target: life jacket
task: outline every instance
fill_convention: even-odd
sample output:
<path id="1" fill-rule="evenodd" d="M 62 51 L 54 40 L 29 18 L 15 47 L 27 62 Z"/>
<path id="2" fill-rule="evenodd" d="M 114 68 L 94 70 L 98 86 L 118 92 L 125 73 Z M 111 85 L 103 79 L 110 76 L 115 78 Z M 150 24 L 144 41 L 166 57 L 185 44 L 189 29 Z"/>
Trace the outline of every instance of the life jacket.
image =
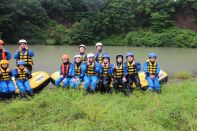
<path id="1" fill-rule="evenodd" d="M 123 64 L 121 64 L 119 68 L 117 65 L 116 65 L 114 73 L 114 77 L 116 78 L 119 78 L 123 77 L 124 73 L 124 71 Z"/>
<path id="2" fill-rule="evenodd" d="M 92 65 L 93 63 L 94 65 L 92 68 L 90 65 L 87 65 L 86 75 L 87 74 L 89 76 L 93 76 L 97 74 L 94 70 L 95 64 L 93 61 Z"/>
<path id="3" fill-rule="evenodd" d="M 31 58 L 28 54 L 28 51 L 26 50 L 24 54 L 21 52 L 20 52 L 19 56 L 19 60 L 23 60 L 27 63 L 26 64 L 34 65 L 33 64 L 32 56 Z"/>
<path id="4" fill-rule="evenodd" d="M 87 54 L 84 53 L 81 57 L 81 62 L 86 62 L 87 60 Z"/>
<path id="5" fill-rule="evenodd" d="M 81 72 L 81 65 L 79 66 L 78 67 L 76 63 L 75 65 L 75 75 L 80 76 Z"/>
<path id="6" fill-rule="evenodd" d="M 0 79 L 3 80 L 10 80 L 11 78 L 10 73 L 10 69 L 9 68 L 5 69 L 5 70 L 1 68 L 0 71 L 1 69 L 2 74 L 0 75 Z"/>
<path id="7" fill-rule="evenodd" d="M 7 56 L 6 56 L 5 52 L 2 51 L 1 56 L 1 60 L 7 60 Z"/>
<path id="8" fill-rule="evenodd" d="M 18 75 L 17 79 L 23 80 L 28 79 L 27 74 L 25 70 L 27 70 L 27 68 L 26 68 L 23 70 L 22 70 L 18 68 L 17 67 Z"/>
<path id="9" fill-rule="evenodd" d="M 148 59 L 147 63 L 148 61 L 148 72 L 153 75 L 155 75 L 157 70 L 157 62 L 151 63 Z"/>
<path id="10" fill-rule="evenodd" d="M 136 68 L 136 66 L 127 61 L 128 74 L 130 75 L 135 74 L 137 73 Z"/>
<path id="11" fill-rule="evenodd" d="M 61 70 L 63 75 L 66 76 L 69 74 L 69 67 L 70 67 L 69 63 L 65 65 L 63 64 L 62 63 Z"/>
<path id="12" fill-rule="evenodd" d="M 98 62 L 99 64 L 102 63 L 102 59 L 103 53 L 101 51 L 98 57 Z"/>
<path id="13" fill-rule="evenodd" d="M 102 66 L 102 76 L 108 76 L 109 64 L 104 64 L 106 65 Z"/>

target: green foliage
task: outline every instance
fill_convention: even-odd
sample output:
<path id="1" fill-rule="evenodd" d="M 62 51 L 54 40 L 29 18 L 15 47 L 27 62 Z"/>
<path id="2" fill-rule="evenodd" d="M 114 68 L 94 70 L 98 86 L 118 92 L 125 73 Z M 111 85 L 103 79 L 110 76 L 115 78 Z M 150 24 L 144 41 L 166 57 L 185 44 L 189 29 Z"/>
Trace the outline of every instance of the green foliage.
<path id="1" fill-rule="evenodd" d="M 160 95 L 144 92 L 134 91 L 131 97 L 126 97 L 121 94 L 103 95 L 99 93 L 92 95 L 83 96 L 83 91 L 58 89 L 56 90 L 51 90 L 47 89 L 36 95 L 33 99 L 25 100 L 19 100 L 21 99 L 0 102 L 0 126 L 1 130 L 149 130 L 153 131 L 176 130 L 193 130 L 197 129 L 197 102 L 196 98 L 197 84 L 196 79 L 192 79 L 187 81 L 172 83 L 166 85 L 162 87 L 162 94 Z"/>
<path id="2" fill-rule="evenodd" d="M 192 77 L 192 73 L 187 71 L 181 71 L 174 73 L 174 78 L 179 79 L 188 79 Z"/>

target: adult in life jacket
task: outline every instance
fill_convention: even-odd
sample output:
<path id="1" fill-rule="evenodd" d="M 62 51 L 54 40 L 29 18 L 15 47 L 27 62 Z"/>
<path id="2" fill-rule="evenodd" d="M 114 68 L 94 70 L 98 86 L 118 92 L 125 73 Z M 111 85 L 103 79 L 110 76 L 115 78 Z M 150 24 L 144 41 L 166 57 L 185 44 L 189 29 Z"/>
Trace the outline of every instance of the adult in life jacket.
<path id="1" fill-rule="evenodd" d="M 138 74 L 138 73 L 141 69 L 141 64 L 135 60 L 134 56 L 132 52 L 128 52 L 126 55 L 126 61 L 124 63 L 124 74 L 126 77 L 127 82 L 127 86 L 129 93 L 128 91 L 129 95 L 131 93 L 133 88 L 132 87 L 133 83 L 135 83 L 138 90 L 139 89 L 140 89 L 141 86 L 140 81 Z"/>
<path id="2" fill-rule="evenodd" d="M 86 46 L 82 44 L 80 45 L 79 46 L 79 54 L 81 57 L 81 62 L 83 62 L 83 63 L 87 61 L 86 47 Z"/>
<path id="3" fill-rule="evenodd" d="M 34 57 L 34 52 L 31 50 L 29 48 L 27 44 L 27 41 L 23 39 L 21 39 L 20 41 L 19 39 L 18 45 L 19 43 L 19 47 L 14 56 L 14 57 L 16 60 L 16 62 L 22 60 L 25 62 L 27 63 L 25 65 L 30 72 L 31 73 L 33 69 L 33 61 L 32 57 Z"/>
<path id="4" fill-rule="evenodd" d="M 126 87 L 127 83 L 125 82 L 127 82 L 125 77 L 124 74 L 123 59 L 123 55 L 119 54 L 117 55 L 116 56 L 116 63 L 113 68 L 113 86 L 116 94 L 117 93 L 120 91 L 123 91 L 125 94 L 126 95 L 127 91 L 126 93 L 127 89 L 127 85 Z M 120 86 L 121 84 L 122 88 L 120 88 Z"/>
<path id="5" fill-rule="evenodd" d="M 144 71 L 146 75 L 146 79 L 148 82 L 149 89 L 148 87 L 148 89 L 153 92 L 153 91 L 157 90 L 156 91 L 159 95 L 161 92 L 159 81 L 159 77 L 160 69 L 159 65 L 156 60 L 157 60 L 157 56 L 156 53 L 151 53 L 149 54 L 149 58 L 144 64 Z"/>
<path id="6" fill-rule="evenodd" d="M 62 63 L 59 71 L 60 75 L 60 76 L 55 82 L 56 87 L 59 87 L 61 83 L 63 83 L 63 87 L 65 87 L 65 88 L 69 86 L 70 84 L 71 79 L 73 78 L 75 73 L 74 68 L 74 66 L 71 62 L 70 64 L 69 57 L 67 54 L 63 54 L 61 58 L 62 59 Z"/>
<path id="7" fill-rule="evenodd" d="M 33 77 L 32 76 L 30 72 L 25 65 L 26 65 L 26 62 L 22 60 L 21 60 L 17 62 L 17 67 L 14 71 L 14 76 L 16 80 L 16 84 L 19 89 L 21 97 L 23 98 L 26 97 L 26 92 L 29 96 L 33 96 L 33 91 L 30 85 L 29 79 Z"/>
<path id="8" fill-rule="evenodd" d="M 103 48 L 103 44 L 101 42 L 97 42 L 99 43 L 96 43 L 95 47 L 96 46 L 97 53 L 95 54 L 96 58 L 97 59 L 95 59 L 97 63 L 101 64 L 103 59 L 103 53 L 104 55 Z"/>
<path id="9" fill-rule="evenodd" d="M 85 74 L 84 79 L 84 87 L 85 93 L 86 95 L 87 91 L 91 91 L 92 94 L 94 94 L 97 86 L 98 76 L 99 71 L 100 73 L 100 66 L 95 60 L 95 55 L 93 53 L 89 53 L 87 56 L 88 58 L 87 63 L 83 63 L 82 66 L 82 73 L 84 73 Z"/>
<path id="10" fill-rule="evenodd" d="M 113 71 L 113 66 L 110 62 L 110 58 L 109 54 L 105 53 L 104 55 L 103 53 L 102 59 L 102 63 L 100 65 L 100 69 L 99 78 L 98 87 L 102 94 L 104 92 L 111 93 L 112 93 L 110 85 L 111 84 L 111 80 Z"/>
<path id="11" fill-rule="evenodd" d="M 14 96 L 15 92 L 15 88 L 13 80 L 12 81 L 13 74 L 11 69 L 9 69 L 9 64 L 8 60 L 1 60 L 0 65 L 0 85 L 1 97 L 4 98 L 9 98 Z"/>
<path id="12" fill-rule="evenodd" d="M 75 74 L 70 83 L 70 87 L 75 89 L 78 88 L 83 80 L 84 74 L 82 74 L 81 69 L 82 64 L 81 60 L 81 56 L 80 55 L 76 55 L 74 58 L 74 64 Z"/>
<path id="13" fill-rule="evenodd" d="M 11 53 L 9 53 L 6 49 L 5 51 L 4 45 L 5 45 L 4 41 L 0 39 L 0 61 L 3 60 L 10 60 L 11 58 Z"/>

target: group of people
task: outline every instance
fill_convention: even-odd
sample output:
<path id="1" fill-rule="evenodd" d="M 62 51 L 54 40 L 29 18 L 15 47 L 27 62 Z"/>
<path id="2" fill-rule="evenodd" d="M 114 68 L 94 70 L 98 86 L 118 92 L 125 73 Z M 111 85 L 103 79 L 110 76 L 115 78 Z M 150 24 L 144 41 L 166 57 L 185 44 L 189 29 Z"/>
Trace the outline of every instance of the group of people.
<path id="1" fill-rule="evenodd" d="M 26 97 L 26 95 L 33 96 L 33 91 L 30 86 L 29 80 L 32 76 L 31 75 L 33 62 L 32 57 L 34 57 L 34 53 L 32 50 L 31 51 L 27 45 L 27 41 L 23 39 L 22 39 L 18 41 L 19 47 L 18 49 L 14 55 L 14 59 L 16 60 L 16 68 L 13 70 L 10 69 L 9 64 L 9 60 L 12 58 L 11 53 L 4 48 L 5 44 L 3 40 L 0 40 L 0 98 L 8 98 L 15 97 L 15 92 L 16 88 L 14 83 L 12 79 L 12 77 L 14 77 L 16 81 L 16 84 L 19 89 L 21 97 Z"/>
<path id="2" fill-rule="evenodd" d="M 55 81 L 55 84 L 58 88 L 62 84 L 65 88 L 69 87 L 75 89 L 79 87 L 83 81 L 84 83 L 84 88 L 85 94 L 89 93 L 94 94 L 96 90 L 100 90 L 102 94 L 105 92 L 108 93 L 112 93 L 111 82 L 115 92 L 115 93 L 122 92 L 126 95 L 130 95 L 133 90 L 133 83 L 135 83 L 137 89 L 140 89 L 141 87 L 139 76 L 138 74 L 141 69 L 141 64 L 135 60 L 134 54 L 131 52 L 126 53 L 126 60 L 124 63 L 124 58 L 122 54 L 116 55 L 116 64 L 111 64 L 110 60 L 110 56 L 107 52 L 103 51 L 103 47 L 102 43 L 98 42 L 95 46 L 96 46 L 97 52 L 96 54 L 90 53 L 86 54 L 86 45 L 79 45 L 79 52 L 74 58 L 74 63 L 71 63 L 69 55 L 65 54 L 62 55 L 62 64 L 59 71 L 61 76 Z M 156 53 L 150 53 L 148 57 L 149 59 L 145 62 L 143 66 L 143 70 L 146 76 L 146 80 L 148 81 L 149 90 L 153 92 L 155 91 L 159 94 L 161 91 L 159 81 L 159 77 L 160 67 L 156 61 L 157 57 Z"/>

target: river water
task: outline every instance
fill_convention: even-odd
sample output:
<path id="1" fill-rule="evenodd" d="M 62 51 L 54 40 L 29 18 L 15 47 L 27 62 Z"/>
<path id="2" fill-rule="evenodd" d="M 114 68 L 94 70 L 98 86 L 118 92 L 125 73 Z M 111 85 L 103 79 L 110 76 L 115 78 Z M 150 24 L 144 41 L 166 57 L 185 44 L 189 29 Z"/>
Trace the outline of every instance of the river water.
<path id="1" fill-rule="evenodd" d="M 193 73 L 197 73 L 197 49 L 173 48 L 154 48 L 140 47 L 118 46 L 106 46 L 108 47 L 104 47 L 104 50 L 110 54 L 112 63 L 115 62 L 115 58 L 116 54 L 121 54 L 126 55 L 126 52 L 131 51 L 134 53 L 136 60 L 140 62 L 142 64 L 145 62 L 148 57 L 148 53 L 151 52 L 156 52 L 158 56 L 158 60 L 157 60 L 160 65 L 161 69 L 167 72 L 171 75 L 175 72 L 182 71 L 188 71 Z M 52 73 L 58 70 L 61 64 L 61 55 L 65 53 L 69 54 L 73 62 L 73 56 L 77 54 L 78 50 L 78 46 L 57 46 L 37 45 L 30 45 L 29 48 L 35 52 L 35 57 L 33 58 L 34 62 L 34 71 L 45 71 L 51 74 Z M 14 69 L 15 61 L 13 58 L 15 52 L 18 48 L 18 45 L 6 45 L 6 49 L 12 53 L 12 59 L 10 63 L 12 69 L 13 67 Z M 88 46 L 87 48 L 87 52 L 91 52 L 95 54 L 96 50 L 94 46 Z"/>

